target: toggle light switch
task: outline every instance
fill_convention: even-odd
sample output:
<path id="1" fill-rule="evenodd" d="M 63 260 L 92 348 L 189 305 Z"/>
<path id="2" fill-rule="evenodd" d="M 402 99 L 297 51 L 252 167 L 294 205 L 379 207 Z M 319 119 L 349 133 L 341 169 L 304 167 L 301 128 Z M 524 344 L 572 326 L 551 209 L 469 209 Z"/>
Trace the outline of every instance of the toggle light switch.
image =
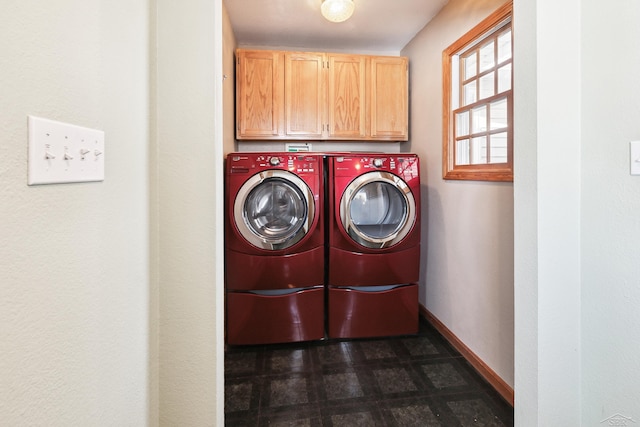
<path id="1" fill-rule="evenodd" d="M 28 115 L 28 142 L 29 146 L 28 163 L 28 185 L 62 183 L 100 181 L 104 180 L 104 132 L 99 130 L 79 126 Z M 93 152 L 93 156 L 86 155 Z M 79 158 L 76 153 L 80 153 Z"/>
<path id="2" fill-rule="evenodd" d="M 640 175 L 640 141 L 630 141 L 630 175 Z"/>

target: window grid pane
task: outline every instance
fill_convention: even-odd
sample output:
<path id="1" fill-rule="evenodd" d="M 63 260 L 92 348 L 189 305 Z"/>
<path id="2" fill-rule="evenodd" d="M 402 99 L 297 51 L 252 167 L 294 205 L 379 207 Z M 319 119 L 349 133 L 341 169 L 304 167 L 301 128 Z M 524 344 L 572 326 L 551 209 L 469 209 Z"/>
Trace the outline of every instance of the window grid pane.
<path id="1" fill-rule="evenodd" d="M 496 130 L 506 128 L 508 127 L 507 106 L 507 99 L 503 97 L 502 99 L 495 101 L 490 104 L 490 130 Z"/>
<path id="2" fill-rule="evenodd" d="M 462 105 L 465 106 L 477 102 L 477 80 L 472 80 L 472 81 L 464 85 L 463 89 L 464 97 Z"/>
<path id="3" fill-rule="evenodd" d="M 482 136 L 480 137 L 475 137 L 472 139 L 471 158 L 473 164 L 483 164 L 487 163 L 487 136 Z"/>
<path id="4" fill-rule="evenodd" d="M 466 111 L 456 114 L 456 137 L 460 137 L 469 135 L 469 111 Z"/>
<path id="5" fill-rule="evenodd" d="M 480 67 L 479 71 L 482 72 L 486 71 L 492 68 L 494 68 L 495 64 L 495 43 L 492 39 L 491 42 L 481 47 L 479 55 L 480 57 Z"/>
<path id="6" fill-rule="evenodd" d="M 511 84 L 512 76 L 511 71 L 512 67 L 511 63 L 509 63 L 498 69 L 498 93 L 507 92 L 505 91 L 511 90 Z"/>
<path id="7" fill-rule="evenodd" d="M 477 74 L 477 55 L 475 51 L 471 54 L 463 59 L 464 67 L 464 80 L 467 80 L 473 77 Z"/>
<path id="8" fill-rule="evenodd" d="M 494 134 L 490 136 L 490 158 L 488 163 L 496 164 L 497 163 L 505 163 L 508 161 L 507 140 L 507 132 L 502 133 Z"/>
<path id="9" fill-rule="evenodd" d="M 500 64 L 507 60 L 511 59 L 512 54 L 511 31 L 510 29 L 499 36 L 497 40 L 498 48 L 498 64 Z"/>
<path id="10" fill-rule="evenodd" d="M 487 105 L 481 105 L 471 110 L 472 133 L 476 133 L 485 132 L 487 129 Z"/>
<path id="11" fill-rule="evenodd" d="M 463 139 L 457 141 L 456 146 L 456 162 L 455 160 L 456 165 L 470 165 L 470 158 L 469 154 L 470 150 L 470 143 L 469 139 Z"/>
<path id="12" fill-rule="evenodd" d="M 480 77 L 479 82 L 479 93 L 480 91 L 479 98 L 480 100 L 485 99 L 494 95 L 495 93 L 495 74 L 493 71 Z"/>

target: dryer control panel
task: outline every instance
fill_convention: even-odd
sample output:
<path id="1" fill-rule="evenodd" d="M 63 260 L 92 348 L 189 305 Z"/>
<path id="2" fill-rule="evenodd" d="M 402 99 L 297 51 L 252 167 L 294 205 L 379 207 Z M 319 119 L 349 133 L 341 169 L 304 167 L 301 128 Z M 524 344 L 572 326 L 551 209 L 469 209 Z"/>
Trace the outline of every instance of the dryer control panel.
<path id="1" fill-rule="evenodd" d="M 229 172 L 234 174 L 243 173 L 256 173 L 257 171 L 278 169 L 281 170 L 287 170 L 298 175 L 315 174 L 322 170 L 322 157 L 317 155 L 284 153 L 235 153 L 227 157 Z"/>
<path id="2" fill-rule="evenodd" d="M 407 154 L 405 155 L 400 154 L 396 155 L 366 155 L 358 156 L 354 155 L 344 156 L 336 156 L 334 162 L 334 176 L 354 176 L 371 171 L 387 171 L 395 174 L 401 177 L 406 181 L 419 177 L 419 168 L 418 157 L 413 154 Z"/>

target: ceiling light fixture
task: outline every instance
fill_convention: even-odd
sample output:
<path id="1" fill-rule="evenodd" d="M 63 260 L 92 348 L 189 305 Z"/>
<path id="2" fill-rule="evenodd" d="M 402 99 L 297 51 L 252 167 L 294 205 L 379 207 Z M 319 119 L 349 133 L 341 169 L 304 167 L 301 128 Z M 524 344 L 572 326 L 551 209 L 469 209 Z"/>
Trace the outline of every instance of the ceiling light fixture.
<path id="1" fill-rule="evenodd" d="M 355 7 L 353 0 L 324 0 L 321 6 L 321 12 L 324 17 L 328 20 L 336 23 L 345 21 L 350 18 L 354 11 Z"/>

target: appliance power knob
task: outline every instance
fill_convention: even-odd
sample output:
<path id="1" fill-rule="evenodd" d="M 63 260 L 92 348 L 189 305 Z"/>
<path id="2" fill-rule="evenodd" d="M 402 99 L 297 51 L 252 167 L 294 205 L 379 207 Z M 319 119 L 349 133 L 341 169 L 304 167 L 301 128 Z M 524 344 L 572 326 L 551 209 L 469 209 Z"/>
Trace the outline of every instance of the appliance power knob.
<path id="1" fill-rule="evenodd" d="M 281 163 L 280 162 L 279 158 L 275 157 L 271 157 L 269 161 L 269 163 L 273 166 L 277 166 Z"/>
<path id="2" fill-rule="evenodd" d="M 383 160 L 378 158 L 377 158 L 373 160 L 373 165 L 378 168 L 382 167 L 383 165 Z"/>

